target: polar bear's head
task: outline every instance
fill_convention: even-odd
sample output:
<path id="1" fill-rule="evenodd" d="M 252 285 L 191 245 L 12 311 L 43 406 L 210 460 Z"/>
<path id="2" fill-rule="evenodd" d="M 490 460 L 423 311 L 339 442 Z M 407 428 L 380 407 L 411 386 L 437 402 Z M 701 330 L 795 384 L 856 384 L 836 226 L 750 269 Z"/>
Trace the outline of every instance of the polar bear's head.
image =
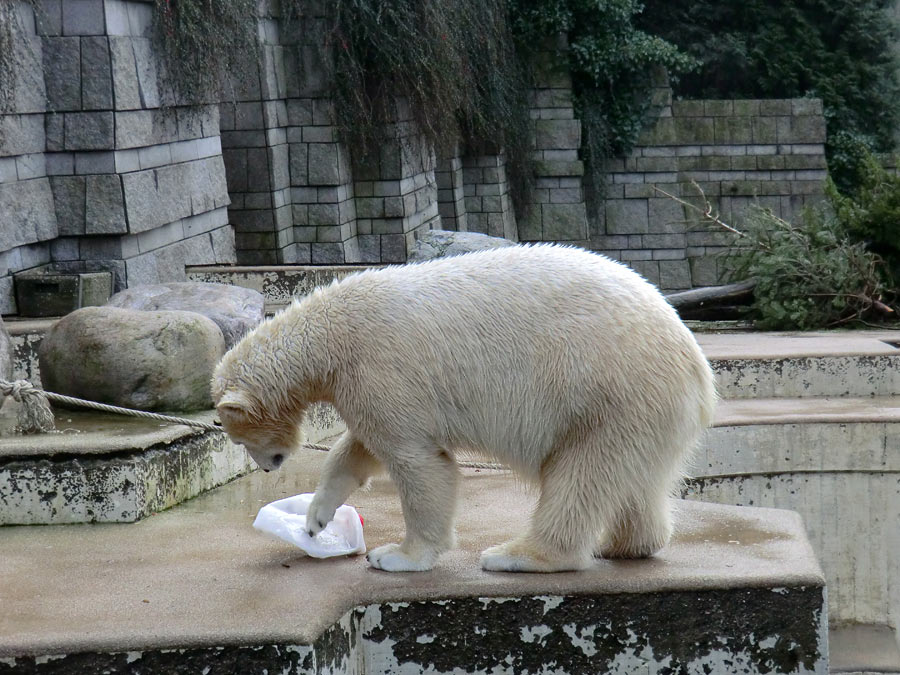
<path id="1" fill-rule="evenodd" d="M 277 419 L 260 409 L 245 392 L 230 390 L 223 393 L 215 406 L 224 429 L 233 442 L 244 446 L 254 461 L 266 472 L 279 468 L 287 457 L 300 445 L 300 433 L 297 423 Z"/>

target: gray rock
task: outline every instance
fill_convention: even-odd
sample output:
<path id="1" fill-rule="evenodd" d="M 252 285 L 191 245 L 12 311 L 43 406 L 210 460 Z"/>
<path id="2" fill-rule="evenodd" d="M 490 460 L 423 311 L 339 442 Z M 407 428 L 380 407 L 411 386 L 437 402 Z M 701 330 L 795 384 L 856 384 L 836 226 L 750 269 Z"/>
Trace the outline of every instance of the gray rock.
<path id="1" fill-rule="evenodd" d="M 0 320 L 0 379 L 10 381 L 12 374 L 12 350 L 10 337 L 1 317 Z M 0 403 L 1 405 L 4 397 L 0 393 Z"/>
<path id="2" fill-rule="evenodd" d="M 144 410 L 193 411 L 212 407 L 209 383 L 214 367 L 226 351 L 221 331 L 211 320 L 194 312 L 172 311 L 142 311 L 103 306 L 83 308 L 64 317 L 48 331 L 41 344 L 38 354 L 42 385 L 46 390 L 95 401 Z"/>
<path id="3" fill-rule="evenodd" d="M 118 293 L 109 300 L 107 306 L 146 311 L 173 310 L 194 312 L 204 315 L 218 325 L 224 337 L 228 349 L 264 319 L 264 296 L 255 290 L 223 284 L 198 282 L 176 282 L 172 283 L 136 286 Z"/>
<path id="4" fill-rule="evenodd" d="M 418 240 L 407 258 L 407 262 L 421 262 L 437 258 L 449 257 L 475 251 L 513 246 L 515 242 L 501 238 L 478 233 L 437 230 L 431 230 L 422 235 Z"/>

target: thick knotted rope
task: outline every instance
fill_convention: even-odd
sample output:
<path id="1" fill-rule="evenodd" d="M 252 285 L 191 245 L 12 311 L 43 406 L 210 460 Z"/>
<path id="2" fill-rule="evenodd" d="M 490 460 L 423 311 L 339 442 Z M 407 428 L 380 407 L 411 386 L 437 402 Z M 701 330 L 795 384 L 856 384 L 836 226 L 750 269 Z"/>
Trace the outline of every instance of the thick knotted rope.
<path id="1" fill-rule="evenodd" d="M 19 380 L 11 382 L 0 379 L 0 393 L 10 396 L 21 404 L 17 417 L 18 429 L 23 433 L 32 433 L 49 432 L 55 430 L 54 417 L 48 401 L 114 413 L 190 426 L 210 431 L 222 431 L 221 427 L 209 423 L 94 402 L 42 390 L 26 380 Z"/>

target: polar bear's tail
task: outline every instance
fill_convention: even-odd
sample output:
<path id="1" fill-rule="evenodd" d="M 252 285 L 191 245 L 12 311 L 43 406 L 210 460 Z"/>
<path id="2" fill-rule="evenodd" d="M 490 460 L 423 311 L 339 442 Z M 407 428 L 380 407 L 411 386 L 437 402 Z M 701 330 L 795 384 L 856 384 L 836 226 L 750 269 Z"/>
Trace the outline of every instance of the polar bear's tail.
<path id="1" fill-rule="evenodd" d="M 700 408 L 700 419 L 701 427 L 705 429 L 711 426 L 713 422 L 715 410 L 718 399 L 718 395 L 716 390 L 715 379 L 713 372 L 707 360 L 703 357 L 698 365 L 698 379 L 700 386 L 699 398 Z"/>

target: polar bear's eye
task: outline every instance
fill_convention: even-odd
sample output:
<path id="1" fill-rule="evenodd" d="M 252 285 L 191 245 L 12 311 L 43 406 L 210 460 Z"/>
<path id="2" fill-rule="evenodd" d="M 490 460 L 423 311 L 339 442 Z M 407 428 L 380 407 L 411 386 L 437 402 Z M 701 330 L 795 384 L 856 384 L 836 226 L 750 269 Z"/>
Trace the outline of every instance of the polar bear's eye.
<path id="1" fill-rule="evenodd" d="M 272 457 L 272 461 L 275 466 L 279 466 L 283 462 L 284 458 L 283 454 L 277 454 Z"/>

